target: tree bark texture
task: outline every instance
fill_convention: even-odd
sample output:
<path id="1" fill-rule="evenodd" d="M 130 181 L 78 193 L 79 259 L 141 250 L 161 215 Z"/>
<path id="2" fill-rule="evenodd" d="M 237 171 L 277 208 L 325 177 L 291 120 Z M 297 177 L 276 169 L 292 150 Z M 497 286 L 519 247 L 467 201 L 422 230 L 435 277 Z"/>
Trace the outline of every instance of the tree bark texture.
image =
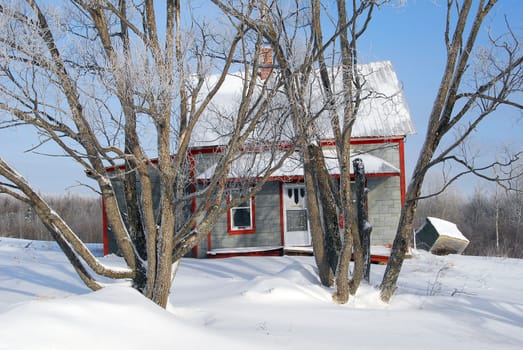
<path id="1" fill-rule="evenodd" d="M 28 0 L 26 6 L 15 2 L 1 6 L 0 52 L 4 52 L 0 77 L 1 110 L 11 116 L 10 125 L 32 124 L 45 142 L 52 141 L 84 168 L 102 196 L 107 222 L 129 269 L 114 270 L 98 262 L 72 231 L 21 178 L 7 168 L 0 173 L 10 176 L 11 185 L 0 184 L 0 190 L 30 204 L 54 236 L 84 281 L 92 288 L 99 286 L 80 264 L 82 260 L 97 274 L 108 277 L 132 279 L 134 288 L 165 308 L 168 299 L 172 276 L 172 264 L 202 240 L 230 207 L 226 200 L 226 184 L 231 165 L 257 130 L 271 130 L 270 141 L 277 145 L 281 140 L 276 131 L 283 126 L 280 106 L 273 107 L 271 100 L 282 85 L 278 80 L 261 83 L 258 78 L 259 64 L 257 59 L 263 42 L 261 33 L 247 35 L 248 27 L 236 25 L 232 37 L 218 37 L 196 16 L 187 21 L 181 20 L 180 1 L 168 0 L 161 19 L 152 0 L 132 4 L 125 0 L 114 2 L 77 2 L 69 8 L 73 16 L 57 18 L 41 9 L 35 1 Z M 224 115 L 212 110 L 230 140 L 217 155 L 219 160 L 214 173 L 204 188 L 195 193 L 189 190 L 195 174 L 187 165 L 193 133 L 202 115 L 207 115 L 233 68 L 242 73 L 243 86 L 239 108 Z M 246 173 L 245 178 L 260 180 L 245 193 L 244 201 L 257 192 L 277 167 Z M 186 25 L 200 28 L 190 38 L 199 44 L 187 49 Z M 223 56 L 210 63 L 209 53 L 223 50 Z M 209 81 L 209 68 L 218 69 L 217 80 Z M 150 161 L 146 152 L 157 155 L 157 161 Z M 118 195 L 120 181 L 125 195 Z M 189 202 L 192 210 L 183 211 Z M 248 57 L 243 64 L 238 57 Z M 294 148 L 284 154 L 293 155 Z M 77 22 L 69 27 L 69 20 Z"/>
<path id="2" fill-rule="evenodd" d="M 353 167 L 355 174 L 355 192 L 357 211 L 357 215 L 358 229 L 361 242 L 363 257 L 363 277 L 368 284 L 370 281 L 371 257 L 371 253 L 370 248 L 372 227 L 368 220 L 368 212 L 367 205 L 368 207 L 365 171 L 363 161 L 359 158 L 353 159 Z"/>
<path id="3" fill-rule="evenodd" d="M 314 145 L 309 145 L 310 151 L 314 160 L 314 164 L 313 171 L 317 182 L 318 196 L 319 194 L 318 202 L 320 205 L 320 209 L 324 240 L 328 263 L 332 271 L 336 271 L 342 244 L 340 234 L 340 228 L 338 214 L 338 208 L 336 198 L 333 196 L 338 193 L 333 184 L 332 179 L 326 167 L 322 147 Z"/>
<path id="4" fill-rule="evenodd" d="M 329 259 L 326 251 L 325 242 L 324 229 L 321 210 L 320 195 L 318 192 L 316 173 L 314 169 L 318 165 L 314 159 L 308 146 L 304 151 L 304 178 L 307 194 L 307 206 L 314 257 L 317 265 L 320 282 L 325 286 L 332 287 L 334 280 L 334 271 L 330 268 Z"/>

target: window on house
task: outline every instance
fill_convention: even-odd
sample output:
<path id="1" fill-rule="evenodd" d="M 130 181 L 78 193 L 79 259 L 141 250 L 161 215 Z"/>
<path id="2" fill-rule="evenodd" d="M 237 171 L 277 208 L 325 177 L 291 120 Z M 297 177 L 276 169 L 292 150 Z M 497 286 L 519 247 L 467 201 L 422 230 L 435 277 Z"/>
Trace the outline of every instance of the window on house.
<path id="1" fill-rule="evenodd" d="M 241 203 L 237 206 L 231 208 L 228 213 L 228 225 L 229 233 L 232 234 L 255 233 L 255 224 L 254 215 L 255 211 L 254 202 L 254 196 L 249 199 Z"/>

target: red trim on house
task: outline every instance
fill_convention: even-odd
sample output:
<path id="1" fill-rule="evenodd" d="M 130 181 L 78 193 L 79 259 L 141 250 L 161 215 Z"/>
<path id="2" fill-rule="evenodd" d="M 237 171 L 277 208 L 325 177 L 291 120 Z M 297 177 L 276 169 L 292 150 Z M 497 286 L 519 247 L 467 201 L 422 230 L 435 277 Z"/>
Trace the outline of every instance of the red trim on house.
<path id="1" fill-rule="evenodd" d="M 194 147 L 189 149 L 188 151 L 191 155 L 200 154 L 218 153 L 222 153 L 223 151 L 223 147 L 225 146 L 201 146 L 199 147 Z"/>
<path id="2" fill-rule="evenodd" d="M 193 257 L 197 258 L 198 256 L 198 245 L 195 245 L 192 249 Z"/>
<path id="3" fill-rule="evenodd" d="M 400 173 L 400 185 L 401 201 L 401 205 L 403 206 L 405 202 L 406 192 L 406 182 L 405 165 L 404 144 L 404 139 L 401 139 L 399 143 L 399 151 Z"/>
<path id="4" fill-rule="evenodd" d="M 384 172 L 386 173 L 381 173 L 377 174 L 373 173 L 367 174 L 366 172 L 365 177 L 368 178 L 373 178 L 384 177 L 388 177 L 401 176 L 401 174 L 396 172 Z M 351 180 L 353 176 L 351 174 Z"/>
<path id="5" fill-rule="evenodd" d="M 226 258 L 247 256 L 251 257 L 256 256 L 284 256 L 284 247 L 277 247 L 275 248 L 270 248 L 266 250 L 253 249 L 252 251 L 226 251 L 222 252 L 218 251 L 213 252 L 208 250 L 207 258 L 213 259 Z M 389 257 L 385 255 L 381 255 L 371 254 L 371 263 L 378 264 L 387 264 Z M 312 252 L 300 252 L 293 255 L 313 255 Z M 352 259 L 354 258 L 352 255 Z"/>
<path id="6" fill-rule="evenodd" d="M 373 254 L 371 254 L 370 259 L 371 263 L 376 264 L 387 264 L 389 259 L 389 256 L 385 255 Z M 354 261 L 354 256 L 352 253 L 351 257 L 351 261 Z"/>
<path id="7" fill-rule="evenodd" d="M 102 222 L 103 228 L 102 226 L 103 232 L 103 252 L 104 256 L 109 254 L 109 247 L 108 226 L 108 221 L 106 212 L 105 207 L 104 199 L 102 195 L 101 199 L 102 211 Z"/>
<path id="8" fill-rule="evenodd" d="M 253 196 L 249 198 L 251 211 L 251 221 L 252 227 L 248 229 L 234 229 L 232 228 L 231 219 L 232 221 L 231 214 L 231 210 L 234 208 L 230 208 L 227 212 L 227 231 L 229 235 L 252 234 L 256 233 L 256 218 L 255 211 L 256 213 L 255 206 L 255 197 Z"/>
<path id="9" fill-rule="evenodd" d="M 267 181 L 276 181 L 284 183 L 294 183 L 303 182 L 304 177 L 301 175 L 288 176 L 282 175 L 284 176 L 272 176 L 267 178 Z M 401 176 L 401 173 L 391 172 L 387 172 L 385 173 L 380 173 L 376 174 L 374 173 L 366 174 L 366 177 L 370 177 L 374 178 L 381 177 L 386 177 Z M 228 178 L 227 181 L 230 182 L 242 182 L 246 180 L 243 178 Z M 210 180 L 204 179 L 197 179 L 196 182 L 203 184 L 207 183 Z M 340 175 L 338 174 L 334 174 L 330 176 L 335 179 L 339 179 Z M 354 176 L 352 173 L 350 179 L 354 181 Z"/>
<path id="10" fill-rule="evenodd" d="M 375 144 L 394 143 L 398 143 L 403 140 L 403 137 L 397 136 L 399 137 L 393 137 L 385 138 L 381 137 L 369 138 L 352 138 L 350 142 L 350 144 Z M 333 139 L 327 139 L 322 141 L 321 140 L 320 144 L 322 147 L 329 146 L 335 146 L 336 144 L 335 140 Z"/>
<path id="11" fill-rule="evenodd" d="M 386 138 L 381 137 L 367 138 L 352 138 L 350 142 L 352 144 L 373 144 L 396 143 L 402 143 L 405 137 L 399 136 Z M 188 153 L 192 155 L 198 154 L 221 153 L 223 152 L 223 144 L 218 146 L 205 146 L 193 147 L 188 150 Z M 269 146 L 248 146 L 240 148 L 241 151 L 254 152 L 258 152 L 271 149 Z M 327 139 L 320 142 L 321 147 L 337 145 L 334 139 Z M 126 165 L 121 165 L 106 167 L 106 171 L 111 172 L 117 170 L 124 170 Z M 288 149 L 294 145 L 290 143 L 283 142 L 278 145 L 278 149 L 285 150 L 283 149 Z M 153 164 L 157 164 L 159 159 L 153 158 L 147 161 Z"/>
<path id="12" fill-rule="evenodd" d="M 276 247 L 278 248 L 273 248 L 265 250 L 255 250 L 251 251 L 233 252 L 234 251 L 226 252 L 213 252 L 209 251 L 207 254 L 207 258 L 213 259 L 222 258 L 226 258 L 244 256 L 283 256 L 283 247 Z"/>
<path id="13" fill-rule="evenodd" d="M 117 170 L 125 170 L 125 166 L 123 163 L 122 165 L 114 166 L 107 167 L 105 168 L 107 172 L 113 172 Z"/>
<path id="14" fill-rule="evenodd" d="M 369 138 L 353 139 L 351 140 L 351 144 L 375 144 L 394 143 L 398 143 L 403 140 L 403 137 L 397 136 L 399 137 L 379 138 Z"/>
<path id="15" fill-rule="evenodd" d="M 374 178 L 387 177 L 400 176 L 400 174 L 395 172 L 389 172 L 385 173 L 381 173 L 375 174 L 376 173 L 365 174 L 365 177 L 368 178 Z M 335 179 L 339 179 L 340 178 L 340 174 L 335 174 L 330 176 Z M 350 180 L 353 181 L 355 180 L 355 175 L 353 174 L 350 175 Z"/>
<path id="16" fill-rule="evenodd" d="M 371 259 L 371 263 L 380 264 L 387 264 L 389 259 L 389 256 L 379 255 L 372 255 L 371 253 L 370 261 Z"/>

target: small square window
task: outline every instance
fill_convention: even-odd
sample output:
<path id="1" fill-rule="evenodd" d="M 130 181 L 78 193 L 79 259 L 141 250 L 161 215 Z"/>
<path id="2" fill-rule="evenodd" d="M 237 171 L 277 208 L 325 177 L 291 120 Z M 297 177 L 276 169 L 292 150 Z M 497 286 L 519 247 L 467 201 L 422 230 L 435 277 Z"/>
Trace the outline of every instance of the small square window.
<path id="1" fill-rule="evenodd" d="M 242 203 L 237 206 L 230 209 L 228 213 L 228 230 L 230 234 L 255 233 L 254 206 L 254 197 L 251 197 L 250 199 Z"/>
<path id="2" fill-rule="evenodd" d="M 233 227 L 242 228 L 251 228 L 251 212 L 250 207 L 244 208 L 246 207 L 237 207 L 231 209 L 232 217 L 232 225 Z"/>

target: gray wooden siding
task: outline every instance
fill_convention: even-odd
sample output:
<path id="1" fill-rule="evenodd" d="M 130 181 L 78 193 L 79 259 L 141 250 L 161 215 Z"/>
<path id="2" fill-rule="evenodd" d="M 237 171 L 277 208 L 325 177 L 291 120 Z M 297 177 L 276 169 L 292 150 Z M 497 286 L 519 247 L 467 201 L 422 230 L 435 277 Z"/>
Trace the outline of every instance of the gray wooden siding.
<path id="1" fill-rule="evenodd" d="M 368 199 L 369 221 L 373 227 L 371 235 L 371 245 L 380 245 L 391 244 L 394 238 L 401 211 L 401 199 L 400 176 L 393 176 L 391 177 L 370 177 L 367 181 L 367 187 L 369 190 Z M 365 152 L 381 158 L 400 169 L 399 145 L 396 143 L 384 144 L 362 144 L 353 146 L 353 152 Z"/>
<path id="2" fill-rule="evenodd" d="M 229 234 L 227 227 L 227 215 L 224 215 L 213 229 L 210 237 L 211 243 L 211 249 L 222 249 L 244 247 L 260 247 L 279 246 L 283 243 L 281 242 L 280 213 L 279 182 L 272 181 L 265 184 L 262 189 L 255 197 L 255 216 L 256 232 L 249 234 Z"/>
<path id="3" fill-rule="evenodd" d="M 367 186 L 369 190 L 368 199 L 369 217 L 369 221 L 373 227 L 371 235 L 371 245 L 380 245 L 391 244 L 394 238 L 401 211 L 400 176 L 393 177 L 369 178 L 367 182 Z"/>

